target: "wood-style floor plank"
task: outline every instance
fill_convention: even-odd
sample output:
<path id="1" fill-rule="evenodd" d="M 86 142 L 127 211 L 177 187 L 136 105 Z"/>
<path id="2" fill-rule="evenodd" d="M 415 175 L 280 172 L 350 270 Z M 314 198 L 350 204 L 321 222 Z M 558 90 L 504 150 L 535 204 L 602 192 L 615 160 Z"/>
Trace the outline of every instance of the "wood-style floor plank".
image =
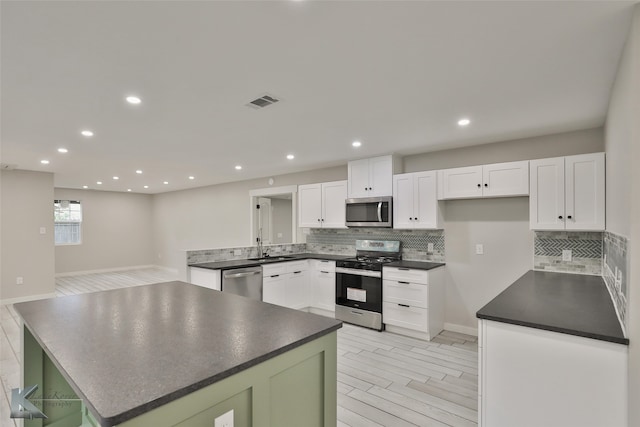
<path id="1" fill-rule="evenodd" d="M 444 331 L 430 342 L 387 332 L 380 332 L 344 323 L 338 334 L 337 427 L 423 427 L 432 426 L 477 427 L 477 337 L 449 331 Z M 56 278 L 56 296 L 60 297 L 176 280 L 170 272 L 156 268 L 104 273 L 94 273 Z M 8 392 L 19 385 L 19 317 L 12 305 L 0 306 L 0 383 L 0 427 L 17 427 L 17 423 L 8 417 L 9 407 Z"/>

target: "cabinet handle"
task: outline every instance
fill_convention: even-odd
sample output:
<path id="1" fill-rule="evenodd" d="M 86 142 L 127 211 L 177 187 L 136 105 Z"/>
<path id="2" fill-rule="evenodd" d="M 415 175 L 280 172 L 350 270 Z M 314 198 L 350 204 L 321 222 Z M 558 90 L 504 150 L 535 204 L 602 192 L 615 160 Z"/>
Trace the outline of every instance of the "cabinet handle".
<path id="1" fill-rule="evenodd" d="M 411 306 L 404 304 L 402 304 L 398 303 L 398 306 L 409 308 Z"/>
<path id="2" fill-rule="evenodd" d="M 297 271 L 293 272 L 293 274 L 298 274 L 302 272 L 303 271 Z"/>
<path id="3" fill-rule="evenodd" d="M 570 215 L 566 217 L 569 219 L 572 219 L 572 216 Z"/>
<path id="4" fill-rule="evenodd" d="M 486 183 L 485 182 L 484 187 L 488 187 L 488 184 Z"/>
<path id="5" fill-rule="evenodd" d="M 369 190 L 372 190 L 372 187 L 369 187 Z"/>
<path id="6" fill-rule="evenodd" d="M 321 221 L 319 217 L 317 220 L 319 223 Z"/>
<path id="7" fill-rule="evenodd" d="M 272 275 L 269 277 L 276 278 L 274 277 L 279 277 L 279 275 Z"/>
<path id="8" fill-rule="evenodd" d="M 563 216 L 560 216 L 557 218 L 562 219 L 563 219 Z"/>
<path id="9" fill-rule="evenodd" d="M 418 217 L 416 217 L 413 219 L 417 221 L 418 219 Z"/>
<path id="10" fill-rule="evenodd" d="M 411 270 L 409 268 L 405 268 L 399 267 L 398 270 L 407 271 Z"/>
<path id="11" fill-rule="evenodd" d="M 477 187 L 480 188 L 481 188 L 481 184 L 477 184 Z"/>
<path id="12" fill-rule="evenodd" d="M 368 191 L 368 189 L 369 188 L 365 187 L 365 191 Z"/>
<path id="13" fill-rule="evenodd" d="M 407 284 L 408 286 L 409 282 L 402 281 L 398 281 L 399 284 Z"/>
<path id="14" fill-rule="evenodd" d="M 323 219 L 322 217 L 321 222 L 324 222 L 324 218 Z"/>
<path id="15" fill-rule="evenodd" d="M 325 274 L 329 274 L 329 272 L 327 271 L 320 271 L 320 272 Z"/>

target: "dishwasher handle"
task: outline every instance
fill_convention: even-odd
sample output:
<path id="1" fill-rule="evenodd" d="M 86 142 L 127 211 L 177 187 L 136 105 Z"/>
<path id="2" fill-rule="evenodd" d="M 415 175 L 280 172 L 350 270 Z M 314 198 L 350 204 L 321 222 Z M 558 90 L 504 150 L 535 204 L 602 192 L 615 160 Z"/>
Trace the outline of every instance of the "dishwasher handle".
<path id="1" fill-rule="evenodd" d="M 261 271 L 253 271 L 251 272 L 245 272 L 229 274 L 225 273 L 224 276 L 225 279 L 239 278 L 252 276 L 254 275 L 261 274 Z"/>

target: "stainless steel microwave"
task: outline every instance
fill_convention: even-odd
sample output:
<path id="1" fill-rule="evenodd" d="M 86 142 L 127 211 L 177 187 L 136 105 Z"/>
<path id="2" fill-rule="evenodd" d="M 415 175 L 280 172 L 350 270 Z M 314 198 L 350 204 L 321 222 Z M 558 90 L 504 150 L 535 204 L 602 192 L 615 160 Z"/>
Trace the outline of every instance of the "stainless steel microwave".
<path id="1" fill-rule="evenodd" d="M 392 197 L 386 197 L 360 198 L 346 199 L 346 227 L 392 227 Z"/>

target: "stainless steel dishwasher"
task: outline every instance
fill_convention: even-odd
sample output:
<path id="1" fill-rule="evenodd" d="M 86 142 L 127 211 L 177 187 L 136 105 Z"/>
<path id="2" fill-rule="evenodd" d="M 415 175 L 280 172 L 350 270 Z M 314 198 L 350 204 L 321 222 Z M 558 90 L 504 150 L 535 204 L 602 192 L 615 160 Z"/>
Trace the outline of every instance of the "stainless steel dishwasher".
<path id="1" fill-rule="evenodd" d="M 255 300 L 262 301 L 263 290 L 262 279 L 262 268 L 260 266 L 256 267 L 238 268 L 236 269 L 224 270 L 222 276 L 222 291 L 250 298 Z"/>

